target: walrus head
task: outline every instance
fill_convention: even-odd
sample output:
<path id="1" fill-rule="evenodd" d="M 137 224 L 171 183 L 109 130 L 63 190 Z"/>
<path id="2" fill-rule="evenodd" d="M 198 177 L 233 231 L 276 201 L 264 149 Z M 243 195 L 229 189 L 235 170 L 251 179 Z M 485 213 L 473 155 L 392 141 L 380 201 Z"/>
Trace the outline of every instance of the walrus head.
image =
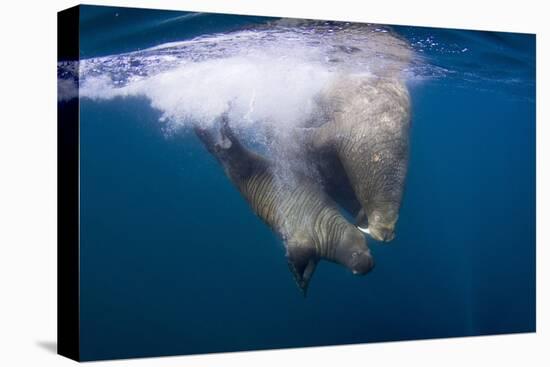
<path id="1" fill-rule="evenodd" d="M 362 275 L 366 274 L 372 270 L 374 266 L 374 260 L 368 247 L 366 246 L 364 237 L 360 231 L 351 226 L 346 229 L 341 237 L 339 242 L 336 246 L 334 253 L 334 260 L 347 268 L 355 275 Z"/>
<path id="2" fill-rule="evenodd" d="M 374 266 L 374 261 L 370 251 L 365 244 L 365 239 L 361 232 L 351 225 L 344 229 L 342 233 L 336 241 L 326 245 L 326 255 L 319 254 L 316 248 L 311 241 L 288 241 L 286 246 L 287 250 L 287 258 L 289 267 L 298 286 L 306 297 L 308 287 L 319 260 L 323 259 L 341 264 L 351 271 L 355 275 L 362 275 L 366 274 L 372 270 Z"/>

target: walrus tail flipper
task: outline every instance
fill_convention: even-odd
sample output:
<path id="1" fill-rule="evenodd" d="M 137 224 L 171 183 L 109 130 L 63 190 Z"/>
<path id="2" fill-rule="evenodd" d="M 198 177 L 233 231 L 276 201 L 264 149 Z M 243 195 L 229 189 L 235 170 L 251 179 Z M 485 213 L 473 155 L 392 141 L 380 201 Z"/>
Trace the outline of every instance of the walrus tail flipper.
<path id="1" fill-rule="evenodd" d="M 214 126 L 207 128 L 198 126 L 194 126 L 194 131 L 210 153 L 221 163 L 229 177 L 233 180 L 240 178 L 246 177 L 253 173 L 265 168 L 269 163 L 266 158 L 249 149 L 241 143 L 229 125 L 229 120 L 227 114 L 223 114 L 220 118 L 215 121 Z"/>
<path id="2" fill-rule="evenodd" d="M 236 137 L 233 131 L 229 125 L 229 120 L 227 114 L 223 114 L 220 120 L 220 132 L 222 139 L 223 139 L 230 142 L 230 143 L 238 145 L 241 149 L 244 149 L 241 144 L 239 140 Z"/>
<path id="3" fill-rule="evenodd" d="M 314 245 L 305 243 L 302 241 L 289 240 L 286 245 L 287 251 L 287 257 L 289 268 L 291 271 L 298 286 L 305 297 L 307 294 L 307 290 L 311 279 L 318 263 L 318 259 Z"/>
<path id="4" fill-rule="evenodd" d="M 198 125 L 194 125 L 194 129 L 195 133 L 213 155 L 219 155 L 220 151 L 232 148 L 238 148 L 242 149 L 242 146 L 233 133 L 229 126 L 227 114 L 223 114 L 220 119 L 216 121 L 214 126 L 210 128 L 205 128 Z"/>

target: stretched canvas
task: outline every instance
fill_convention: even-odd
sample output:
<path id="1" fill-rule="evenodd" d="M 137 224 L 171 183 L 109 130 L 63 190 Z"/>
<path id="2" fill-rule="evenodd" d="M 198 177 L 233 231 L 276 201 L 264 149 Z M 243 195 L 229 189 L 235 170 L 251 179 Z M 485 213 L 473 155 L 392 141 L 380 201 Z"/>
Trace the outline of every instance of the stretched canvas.
<path id="1" fill-rule="evenodd" d="M 58 13 L 58 342 L 59 354 L 81 361 L 469 336 L 535 332 L 535 34 L 525 34 L 236 15 L 92 6 L 79 6 Z"/>

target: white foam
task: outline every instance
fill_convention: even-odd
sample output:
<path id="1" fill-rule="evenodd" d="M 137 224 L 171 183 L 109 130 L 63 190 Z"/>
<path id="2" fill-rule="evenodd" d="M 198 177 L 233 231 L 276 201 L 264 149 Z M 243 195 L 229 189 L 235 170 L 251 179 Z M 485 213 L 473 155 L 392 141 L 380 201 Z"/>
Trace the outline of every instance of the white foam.
<path id="1" fill-rule="evenodd" d="M 231 120 L 243 126 L 249 125 L 259 121 L 272 123 L 282 127 L 302 123 L 314 110 L 315 97 L 334 75 L 323 67 L 297 58 L 274 59 L 266 56 L 256 55 L 247 57 L 241 56 L 194 63 L 185 63 L 177 67 L 150 77 L 133 80 L 123 87 L 117 87 L 107 75 L 87 78 L 81 83 L 80 96 L 84 98 L 99 99 L 111 99 L 115 97 L 144 96 L 150 99 L 152 106 L 163 113 L 163 119 L 175 125 L 182 125 L 190 123 L 208 124 L 225 112 L 229 112 Z"/>
<path id="2" fill-rule="evenodd" d="M 151 100 L 151 106 L 161 111 L 163 122 L 173 129 L 192 124 L 207 125 L 227 112 L 233 126 L 245 129 L 260 124 L 287 131 L 307 120 L 314 119 L 317 95 L 339 74 L 395 73 L 403 71 L 410 56 L 410 51 L 406 44 L 389 34 L 368 25 L 330 28 L 325 25 L 289 27 L 283 22 L 266 28 L 205 36 L 186 41 L 168 43 L 137 52 L 84 60 L 78 65 L 80 85 L 79 97 L 97 100 L 142 96 Z M 60 99 L 66 99 L 75 94 L 69 82 L 60 80 Z"/>

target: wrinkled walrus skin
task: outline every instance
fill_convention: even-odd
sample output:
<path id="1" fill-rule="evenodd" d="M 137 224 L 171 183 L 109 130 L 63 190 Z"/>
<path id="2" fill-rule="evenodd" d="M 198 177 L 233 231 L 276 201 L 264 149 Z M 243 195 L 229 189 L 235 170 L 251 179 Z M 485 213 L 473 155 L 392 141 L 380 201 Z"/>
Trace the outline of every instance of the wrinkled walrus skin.
<path id="1" fill-rule="evenodd" d="M 220 128 L 207 130 L 196 127 L 195 131 L 210 153 L 214 155 L 223 167 L 226 174 L 236 186 L 256 214 L 273 230 L 282 238 L 286 246 L 288 263 L 298 285 L 305 295 L 314 270 L 319 260 L 324 259 L 343 265 L 355 274 L 365 274 L 373 268 L 374 262 L 362 233 L 342 216 L 336 205 L 321 189 L 317 184 L 306 176 L 299 173 L 295 173 L 295 182 L 289 185 L 279 183 L 275 177 L 273 163 L 264 157 L 247 149 L 236 138 L 229 127 L 227 120 L 223 117 Z"/>
<path id="2" fill-rule="evenodd" d="M 322 119 L 324 123 L 318 127 L 307 129 L 307 145 L 320 156 L 322 174 L 330 182 L 341 176 L 337 168 L 341 166 L 360 206 L 359 212 L 353 212 L 357 217 L 357 226 L 378 241 L 390 241 L 395 237 L 394 232 L 402 199 L 407 171 L 409 150 L 410 99 L 406 86 L 396 78 L 381 78 L 371 77 L 340 78 L 327 89 L 322 97 L 321 104 L 323 108 Z M 332 161 L 336 157 L 339 165 L 324 163 Z M 346 182 L 341 183 L 333 182 L 333 186 L 345 186 Z"/>

